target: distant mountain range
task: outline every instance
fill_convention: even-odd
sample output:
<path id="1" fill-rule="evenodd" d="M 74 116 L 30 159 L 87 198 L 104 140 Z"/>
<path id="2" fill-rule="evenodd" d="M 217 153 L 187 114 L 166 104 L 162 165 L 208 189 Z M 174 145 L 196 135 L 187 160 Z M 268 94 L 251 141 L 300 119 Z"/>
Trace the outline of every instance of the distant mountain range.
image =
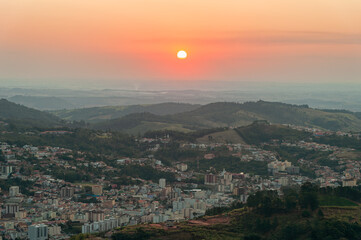
<path id="1" fill-rule="evenodd" d="M 75 108 L 76 106 L 71 103 L 71 102 L 59 97 L 39 96 L 31 96 L 15 95 L 17 96 L 10 97 L 8 100 L 12 102 L 16 103 L 32 108 L 40 110 L 53 110 L 62 109 Z"/>
<path id="2" fill-rule="evenodd" d="M 249 102 L 241 104 L 237 103 L 222 102 L 209 104 L 201 106 L 191 111 L 161 116 L 149 113 L 134 113 L 121 118 L 99 122 L 92 125 L 95 129 L 124 131 L 132 134 L 143 133 L 146 131 L 155 130 L 168 129 L 184 131 L 190 131 L 200 129 L 235 126 L 245 126 L 257 120 L 266 120 L 272 123 L 300 125 L 332 130 L 353 131 L 361 131 L 361 123 L 360 114 L 346 111 L 328 110 L 321 110 L 309 108 L 307 105 L 295 105 L 272 102 L 259 101 L 257 102 Z"/>
<path id="3" fill-rule="evenodd" d="M 313 84 L 309 83 L 305 84 L 285 83 L 239 83 L 239 85 L 232 81 L 232 88 L 224 88 L 226 82 L 222 82 L 222 86 L 211 87 L 201 90 L 171 90 L 167 89 L 149 90 L 129 90 L 113 88 L 111 89 L 87 89 L 85 85 L 79 89 L 68 89 L 26 88 L 12 88 L 0 87 L 0 97 L 22 105 L 40 110 L 51 110 L 74 109 L 99 107 L 108 106 L 122 106 L 165 103 L 168 102 L 178 102 L 204 105 L 216 102 L 245 102 L 263 100 L 273 102 L 281 102 L 291 104 L 308 104 L 310 107 L 320 109 L 344 109 L 356 112 L 361 112 L 361 87 L 360 83 L 354 84 Z"/>
<path id="4" fill-rule="evenodd" d="M 91 124 L 87 127 L 102 130 L 122 131 L 132 134 L 144 133 L 149 131 L 162 130 L 166 129 L 187 132 L 194 130 L 234 126 L 235 127 L 248 125 L 257 120 L 266 120 L 272 123 L 283 124 L 290 124 L 314 127 L 331 130 L 354 131 L 361 131 L 361 113 L 355 113 L 344 110 L 322 110 L 310 108 L 306 105 L 294 105 L 275 102 L 267 102 L 263 101 L 242 103 L 222 102 L 213 103 L 205 105 L 199 105 L 179 103 L 167 103 L 144 105 L 137 105 L 112 107 L 100 107 L 69 110 L 60 110 L 50 113 L 44 112 L 13 103 L 3 99 L 0 102 L 0 118 L 5 119 L 10 119 L 18 121 L 25 121 L 29 124 L 32 123 L 36 126 L 48 127 L 64 125 L 64 120 L 71 121 L 78 121 L 83 120 Z"/>
<path id="5" fill-rule="evenodd" d="M 61 126 L 63 124 L 61 119 L 52 114 L 45 112 L 26 107 L 16 103 L 10 102 L 4 99 L 0 99 L 0 119 L 5 120 L 11 123 L 13 123 L 19 126 L 26 127 L 37 127 L 41 128 Z"/>
<path id="6" fill-rule="evenodd" d="M 161 104 L 143 105 L 117 106 L 98 107 L 77 109 L 52 111 L 52 113 L 61 118 L 67 120 L 74 121 L 78 121 L 83 120 L 89 122 L 97 122 L 124 117 L 124 116 L 135 113 L 150 113 L 156 115 L 165 115 L 181 113 L 191 111 L 199 108 L 201 105 L 196 104 L 174 103 L 159 103 Z"/>

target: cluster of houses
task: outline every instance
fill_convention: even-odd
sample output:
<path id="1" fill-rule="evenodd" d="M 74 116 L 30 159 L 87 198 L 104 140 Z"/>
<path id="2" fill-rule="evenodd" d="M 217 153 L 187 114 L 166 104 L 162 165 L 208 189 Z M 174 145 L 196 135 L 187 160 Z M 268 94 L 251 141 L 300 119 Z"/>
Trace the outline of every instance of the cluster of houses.
<path id="1" fill-rule="evenodd" d="M 0 236 L 5 239 L 28 239 L 32 240 L 59 239 L 68 239 L 74 232 L 89 233 L 107 232 L 110 237 L 114 229 L 124 226 L 145 223 L 165 223 L 170 224 L 204 215 L 209 208 L 228 206 L 235 201 L 246 202 L 248 197 L 256 191 L 265 190 L 275 190 L 281 194 L 283 186 L 300 185 L 308 181 L 316 182 L 323 186 L 356 186 L 360 177 L 361 164 L 357 161 L 343 156 L 342 153 L 352 150 L 311 142 L 274 142 L 270 145 L 292 147 L 329 153 L 329 161 L 335 161 L 340 169 L 320 164 L 317 160 L 313 161 L 300 159 L 296 162 L 280 161 L 277 154 L 252 145 L 242 144 L 210 143 L 212 144 L 184 143 L 181 147 L 200 151 L 205 160 L 210 160 L 216 157 L 213 150 L 219 147 L 226 147 L 229 156 L 238 157 L 240 162 L 265 162 L 269 175 L 263 176 L 240 172 L 218 171 L 213 169 L 203 172 L 190 168 L 186 162 L 177 162 L 170 166 L 166 166 L 152 155 L 142 158 L 115 158 L 110 165 L 105 159 L 88 161 L 86 153 L 58 147 L 24 145 L 20 146 L 12 145 L 4 142 L 0 143 L 2 161 L 0 163 L 0 181 L 11 184 L 2 184 L 0 203 L 2 207 L 0 214 Z M 121 173 L 121 168 L 128 164 L 143 166 L 148 165 L 159 171 L 171 173 L 176 176 L 176 182 L 168 182 L 164 177 L 153 183 L 137 177 L 138 185 L 115 184 L 105 176 L 111 173 L 116 176 Z M 89 167 L 98 170 L 97 176 L 92 175 L 90 182 L 68 182 L 54 175 L 51 170 L 54 166 L 61 169 L 77 171 Z M 143 144 L 151 144 L 150 151 L 156 151 L 164 144 L 168 144 L 171 139 L 167 136 L 161 139 L 144 138 L 137 141 Z M 192 178 L 204 174 L 204 183 L 190 183 Z M 315 134 L 329 134 L 320 130 L 302 128 L 301 131 L 311 131 Z M 303 167 L 315 174 L 314 178 L 302 174 Z M 45 132 L 42 134 L 67 134 L 62 132 Z M 297 129 L 301 127 L 291 126 Z M 32 167 L 32 171 L 26 171 Z"/>

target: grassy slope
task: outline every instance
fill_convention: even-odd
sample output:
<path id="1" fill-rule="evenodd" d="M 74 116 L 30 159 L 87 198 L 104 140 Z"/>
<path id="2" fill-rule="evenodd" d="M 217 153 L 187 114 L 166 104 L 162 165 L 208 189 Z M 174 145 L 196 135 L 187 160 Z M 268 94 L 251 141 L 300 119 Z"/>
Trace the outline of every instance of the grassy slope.
<path id="1" fill-rule="evenodd" d="M 212 133 L 199 138 L 197 140 L 198 143 L 203 143 L 207 144 L 212 143 L 245 143 L 243 139 L 238 135 L 236 131 L 232 129 L 228 129 L 228 130 Z M 211 139 L 209 138 L 210 136 L 211 138 Z"/>
<path id="2" fill-rule="evenodd" d="M 179 103 L 160 103 L 162 104 L 142 105 L 118 106 L 114 106 L 98 107 L 78 109 L 66 110 L 53 111 L 53 113 L 59 117 L 64 119 L 73 121 L 74 120 L 78 121 L 82 120 L 93 123 L 111 119 L 120 118 L 130 114 L 137 113 L 141 113 L 148 112 L 157 115 L 177 114 L 182 112 L 191 111 L 199 107 L 200 105 L 187 104 Z"/>
<path id="3" fill-rule="evenodd" d="M 0 119 L 4 119 L 11 120 L 9 121 L 18 125 L 28 126 L 41 127 L 47 127 L 59 125 L 61 120 L 57 117 L 51 114 L 30 108 L 17 104 L 8 101 L 4 99 L 0 99 Z"/>
<path id="4" fill-rule="evenodd" d="M 319 195 L 320 206 L 324 206 L 328 207 L 337 206 L 346 207 L 351 206 L 358 206 L 358 204 L 346 198 L 335 196 Z"/>
<path id="5" fill-rule="evenodd" d="M 310 134 L 296 130 L 290 128 L 282 125 L 272 125 L 253 123 L 253 124 L 235 129 L 237 133 L 241 136 L 244 141 L 249 144 L 256 144 L 256 145 L 260 143 L 269 141 L 273 139 L 293 141 L 302 140 L 310 136 Z"/>
<path id="6" fill-rule="evenodd" d="M 249 124 L 256 120 L 267 120 L 273 123 L 283 123 L 299 125 L 303 125 L 333 130 L 354 131 L 361 131 L 361 119 L 357 118 L 354 114 L 346 112 L 330 112 L 313 109 L 303 106 L 299 106 L 280 103 L 274 103 L 261 101 L 249 103 L 240 104 L 234 103 L 214 103 L 203 106 L 191 111 L 179 113 L 171 115 L 161 116 L 157 115 L 142 115 L 146 118 L 141 119 L 139 115 L 129 115 L 122 118 L 99 123 L 96 128 L 119 130 L 133 129 L 135 123 L 142 125 L 146 121 L 148 126 L 151 126 L 148 130 L 153 130 L 151 122 L 166 123 L 166 128 L 192 130 L 212 128 L 232 126 L 244 126 Z M 131 126 L 124 124 L 125 120 L 133 122 Z M 145 129 L 146 125 L 139 128 Z M 157 126 L 155 129 L 159 129 Z"/>

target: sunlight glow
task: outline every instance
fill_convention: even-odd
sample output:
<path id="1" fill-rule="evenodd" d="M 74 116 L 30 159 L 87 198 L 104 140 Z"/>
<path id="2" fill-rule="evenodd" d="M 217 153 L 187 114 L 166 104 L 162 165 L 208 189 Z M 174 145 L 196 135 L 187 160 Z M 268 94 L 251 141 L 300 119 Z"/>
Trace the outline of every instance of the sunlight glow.
<path id="1" fill-rule="evenodd" d="M 186 59 L 187 57 L 187 52 L 186 52 L 183 50 L 179 51 L 178 50 L 177 57 L 177 58 L 182 59 Z"/>

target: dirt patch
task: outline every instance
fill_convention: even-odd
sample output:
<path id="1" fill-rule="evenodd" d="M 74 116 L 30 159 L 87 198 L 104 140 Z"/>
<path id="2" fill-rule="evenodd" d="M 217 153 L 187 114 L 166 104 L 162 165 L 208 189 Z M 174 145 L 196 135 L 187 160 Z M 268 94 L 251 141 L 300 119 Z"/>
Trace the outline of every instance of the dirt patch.
<path id="1" fill-rule="evenodd" d="M 213 143 L 231 143 L 235 144 L 240 143 L 244 144 L 245 143 L 243 139 L 232 129 L 229 129 L 229 130 L 218 132 L 206 135 L 202 137 L 197 139 L 197 142 L 200 143 L 206 144 Z"/>
<path id="2" fill-rule="evenodd" d="M 212 218 L 208 218 L 199 220 L 190 220 L 189 219 L 188 224 L 192 225 L 205 226 L 209 226 L 219 224 L 229 224 L 230 222 L 230 218 L 228 217 L 216 217 Z"/>

